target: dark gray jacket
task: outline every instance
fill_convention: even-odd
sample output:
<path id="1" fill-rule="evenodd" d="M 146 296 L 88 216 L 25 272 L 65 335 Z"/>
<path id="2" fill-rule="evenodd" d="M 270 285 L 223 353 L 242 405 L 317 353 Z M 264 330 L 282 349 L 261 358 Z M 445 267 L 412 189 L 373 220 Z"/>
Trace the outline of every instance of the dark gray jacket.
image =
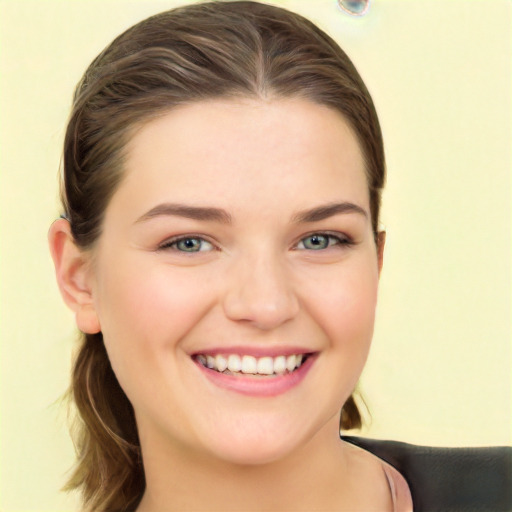
<path id="1" fill-rule="evenodd" d="M 512 447 L 447 448 L 418 446 L 400 442 L 375 440 L 343 435 L 342 439 L 358 446 L 372 453 L 397 469 L 407 480 L 411 493 L 415 512 L 512 512 Z"/>

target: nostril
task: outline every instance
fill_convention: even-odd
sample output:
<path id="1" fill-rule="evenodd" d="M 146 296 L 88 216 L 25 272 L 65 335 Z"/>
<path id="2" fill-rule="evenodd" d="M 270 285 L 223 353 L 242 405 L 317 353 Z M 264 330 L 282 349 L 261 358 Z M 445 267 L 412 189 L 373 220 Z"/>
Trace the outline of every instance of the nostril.
<path id="1" fill-rule="evenodd" d="M 274 328 L 290 320 L 295 317 L 298 311 L 298 303 L 292 297 L 285 300 L 281 299 L 278 301 L 268 302 L 258 301 L 254 298 L 250 300 L 246 301 L 240 299 L 227 301 L 224 308 L 227 317 L 236 321 L 242 321 L 253 324 L 258 327 L 264 329 L 269 329 Z"/>

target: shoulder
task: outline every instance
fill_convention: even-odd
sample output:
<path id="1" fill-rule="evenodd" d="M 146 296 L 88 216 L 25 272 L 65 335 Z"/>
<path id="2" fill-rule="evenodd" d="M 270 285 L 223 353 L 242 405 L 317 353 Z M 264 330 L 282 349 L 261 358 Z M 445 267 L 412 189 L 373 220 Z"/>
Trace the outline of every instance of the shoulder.
<path id="1" fill-rule="evenodd" d="M 420 446 L 400 442 L 376 440 L 345 435 L 342 440 L 356 445 L 372 453 L 397 469 L 406 479 L 412 495 L 415 512 L 448 510 L 469 512 L 512 511 L 512 447 L 448 448 Z"/>

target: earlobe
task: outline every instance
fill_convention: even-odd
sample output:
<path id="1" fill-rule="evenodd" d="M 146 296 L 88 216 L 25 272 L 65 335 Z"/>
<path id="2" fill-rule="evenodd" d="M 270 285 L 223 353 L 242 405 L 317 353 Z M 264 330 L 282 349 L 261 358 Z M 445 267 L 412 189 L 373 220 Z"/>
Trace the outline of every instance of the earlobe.
<path id="1" fill-rule="evenodd" d="M 70 309 L 75 312 L 77 326 L 84 333 L 93 334 L 99 332 L 101 328 L 94 304 L 92 294 L 88 255 L 76 245 L 71 230 L 68 220 L 60 218 L 51 225 L 48 236 L 51 255 L 54 263 L 57 281 L 62 297 Z"/>
<path id="2" fill-rule="evenodd" d="M 378 263 L 378 267 L 379 277 L 382 270 L 383 264 L 384 254 L 384 250 L 386 238 L 386 231 L 379 231 L 377 235 L 377 245 Z"/>

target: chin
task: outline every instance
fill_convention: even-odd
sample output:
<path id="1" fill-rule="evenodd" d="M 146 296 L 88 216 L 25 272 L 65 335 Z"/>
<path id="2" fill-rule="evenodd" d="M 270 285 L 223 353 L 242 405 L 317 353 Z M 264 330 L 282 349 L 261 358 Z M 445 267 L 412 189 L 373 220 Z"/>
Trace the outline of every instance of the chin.
<path id="1" fill-rule="evenodd" d="M 248 440 L 240 442 L 236 441 L 231 443 L 210 445 L 210 451 L 214 457 L 226 463 L 242 466 L 259 466 L 273 463 L 286 458 L 294 451 L 295 447 L 287 440 L 283 443 L 276 439 L 268 439 L 263 442 L 253 442 Z"/>
<path id="2" fill-rule="evenodd" d="M 234 420 L 237 424 L 211 430 L 201 444 L 208 447 L 208 451 L 216 458 L 228 463 L 244 466 L 270 464 L 287 458 L 301 447 L 307 444 L 313 434 L 314 428 L 312 424 L 308 426 L 301 422 L 296 420 L 292 422 L 287 418 L 260 418 L 254 417 L 252 418 Z M 216 427 L 222 427 L 218 423 Z"/>

